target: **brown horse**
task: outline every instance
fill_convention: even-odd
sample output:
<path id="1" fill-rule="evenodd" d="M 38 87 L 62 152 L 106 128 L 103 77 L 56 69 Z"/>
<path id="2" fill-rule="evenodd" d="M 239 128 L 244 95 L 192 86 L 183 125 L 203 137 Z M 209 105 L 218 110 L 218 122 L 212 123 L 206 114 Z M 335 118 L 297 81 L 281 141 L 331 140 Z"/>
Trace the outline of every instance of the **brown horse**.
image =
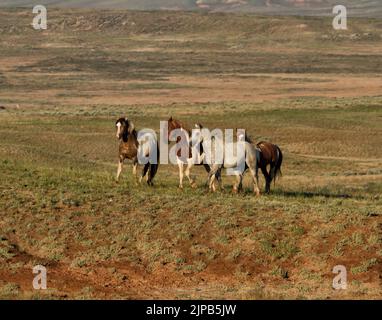
<path id="1" fill-rule="evenodd" d="M 264 141 L 260 141 L 262 142 L 257 143 L 256 147 L 260 150 L 257 161 L 257 165 L 261 170 L 264 176 L 266 182 L 265 189 L 266 193 L 270 193 L 270 186 L 273 179 L 275 184 L 277 175 L 281 176 L 281 167 L 283 159 L 283 155 L 281 149 L 277 145 Z M 267 165 L 271 166 L 269 172 L 267 170 Z"/>
<path id="2" fill-rule="evenodd" d="M 181 159 L 181 150 L 178 150 L 177 154 L 177 158 L 179 170 L 179 188 L 183 190 L 183 178 L 185 174 L 189 181 L 192 187 L 195 188 L 196 186 L 195 177 L 190 177 L 190 170 L 194 165 L 191 145 L 191 141 L 189 141 L 189 151 L 187 159 Z M 170 139 L 171 133 L 176 129 L 181 129 L 185 133 L 185 137 L 177 137 L 177 143 L 182 139 L 189 139 L 191 136 L 191 131 L 184 127 L 183 123 L 171 117 L 168 121 L 168 142 Z M 203 162 L 200 164 L 194 164 L 197 165 L 203 165 L 208 174 L 211 169 L 209 165 Z M 200 149 L 200 155 L 204 154 L 203 153 L 203 149 L 201 144 Z M 220 182 L 220 175 L 216 175 L 219 182 Z M 184 165 L 187 165 L 185 171 L 184 169 Z"/>
<path id="3" fill-rule="evenodd" d="M 116 121 L 116 126 L 117 130 L 116 137 L 120 140 L 119 151 L 119 158 L 118 169 L 116 179 L 117 183 L 122 170 L 124 160 L 127 159 L 132 160 L 133 164 L 133 174 L 137 183 L 138 180 L 137 175 L 138 157 L 138 153 L 140 146 L 138 141 L 137 134 L 133 122 L 128 120 L 127 118 L 121 118 Z M 156 173 L 158 168 L 158 163 L 152 164 L 148 162 L 144 166 L 139 182 L 147 175 L 147 184 L 151 186 Z M 159 155 L 159 151 L 157 154 Z"/>

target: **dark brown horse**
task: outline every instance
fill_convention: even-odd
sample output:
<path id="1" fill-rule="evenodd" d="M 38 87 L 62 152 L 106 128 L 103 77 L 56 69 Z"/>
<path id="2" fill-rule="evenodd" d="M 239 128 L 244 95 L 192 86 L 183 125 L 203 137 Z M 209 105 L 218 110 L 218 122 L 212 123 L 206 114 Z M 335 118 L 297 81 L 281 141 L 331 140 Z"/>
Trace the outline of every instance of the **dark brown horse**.
<path id="1" fill-rule="evenodd" d="M 181 150 L 178 150 L 177 154 L 177 158 L 179 170 L 179 188 L 183 189 L 183 178 L 185 174 L 189 181 L 192 187 L 196 187 L 195 177 L 190 177 L 190 169 L 194 166 L 193 159 L 190 137 L 191 137 L 191 131 L 184 127 L 183 123 L 171 117 L 168 121 L 168 140 L 170 140 L 170 135 L 175 129 L 179 129 L 184 132 L 185 136 L 183 137 L 178 136 L 176 141 L 177 143 L 182 139 L 186 139 L 185 142 L 188 139 L 189 148 L 188 157 L 186 160 L 181 157 Z M 203 162 L 195 165 L 203 165 L 208 174 L 211 170 L 209 165 Z M 200 157 L 203 153 L 203 149 L 200 144 Z M 220 182 L 220 175 L 216 175 L 219 182 Z M 184 169 L 184 165 L 187 165 L 185 171 Z"/>
<path id="2" fill-rule="evenodd" d="M 265 189 L 266 193 L 270 193 L 270 187 L 272 180 L 275 182 L 278 175 L 281 176 L 281 167 L 283 159 L 283 155 L 281 149 L 277 145 L 264 141 L 260 141 L 256 146 L 260 152 L 259 151 L 258 156 L 257 165 L 261 170 L 264 176 L 266 182 Z M 268 164 L 270 168 L 268 173 L 267 169 Z"/>
<path id="3" fill-rule="evenodd" d="M 138 140 L 137 135 L 133 122 L 125 118 L 121 118 L 116 121 L 116 127 L 117 131 L 116 136 L 120 141 L 119 150 L 119 158 L 118 169 L 116 178 L 117 182 L 122 171 L 123 163 L 125 159 L 132 160 L 133 164 L 133 174 L 137 182 L 138 151 L 140 147 Z M 148 162 L 144 166 L 139 182 L 147 175 L 147 184 L 151 186 L 156 173 L 158 168 L 158 162 L 152 164 Z M 145 156 L 147 156 L 149 151 L 145 151 Z M 158 158 L 159 156 L 159 152 L 157 152 Z M 157 149 L 159 144 L 156 144 Z"/>

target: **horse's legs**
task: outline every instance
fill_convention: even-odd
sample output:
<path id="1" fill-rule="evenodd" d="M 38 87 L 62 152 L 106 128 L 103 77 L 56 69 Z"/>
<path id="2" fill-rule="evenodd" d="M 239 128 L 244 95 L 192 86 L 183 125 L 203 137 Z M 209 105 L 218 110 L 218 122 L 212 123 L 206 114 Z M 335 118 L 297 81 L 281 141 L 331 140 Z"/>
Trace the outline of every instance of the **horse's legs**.
<path id="1" fill-rule="evenodd" d="M 218 182 L 219 188 L 220 190 L 224 190 L 224 186 L 222 182 L 221 176 L 221 172 L 222 168 L 218 168 L 220 169 L 216 172 L 215 176 Z"/>
<path id="2" fill-rule="evenodd" d="M 257 187 L 259 191 L 260 194 L 259 181 L 258 166 L 257 167 L 256 165 L 255 175 Z"/>
<path id="3" fill-rule="evenodd" d="M 183 163 L 179 161 L 178 160 L 179 174 L 179 188 L 182 189 L 183 189 L 183 175 L 184 177 L 183 170 Z"/>
<path id="4" fill-rule="evenodd" d="M 222 184 L 221 173 L 221 168 L 219 168 L 216 173 L 215 179 L 217 180 L 219 184 L 219 187 L 222 191 L 224 188 Z M 208 188 L 210 179 L 211 176 L 209 174 L 211 170 L 211 168 L 209 164 L 204 163 L 203 165 L 205 168 L 208 174 L 207 177 L 207 181 L 206 185 Z"/>
<path id="5" fill-rule="evenodd" d="M 275 180 L 276 169 L 276 165 L 275 163 L 271 163 L 270 166 L 270 172 L 269 187 L 269 193 L 270 191 L 270 187 L 271 183 L 273 180 L 274 178 Z"/>
<path id="6" fill-rule="evenodd" d="M 243 175 L 240 173 L 239 172 L 236 176 L 236 183 L 234 184 L 233 191 L 234 193 L 238 193 L 241 189 L 242 187 L 242 183 Z"/>
<path id="7" fill-rule="evenodd" d="M 120 159 L 118 165 L 116 180 L 118 183 L 120 175 L 122 171 L 123 165 L 123 159 Z"/>
<path id="8" fill-rule="evenodd" d="M 135 161 L 134 159 L 133 166 L 133 175 L 135 180 L 135 184 L 137 184 L 138 182 L 138 177 L 137 173 L 138 161 Z M 141 182 L 141 177 L 139 180 L 139 183 Z"/>
<path id="9" fill-rule="evenodd" d="M 264 176 L 266 182 L 265 187 L 265 192 L 268 193 L 269 193 L 270 189 L 270 176 L 267 171 L 266 168 L 266 166 L 261 166 L 261 170 Z"/>
<path id="10" fill-rule="evenodd" d="M 208 182 L 209 190 L 215 192 L 216 190 L 215 184 L 214 182 L 216 178 L 217 174 L 217 173 L 222 169 L 218 167 L 220 166 L 214 165 L 213 167 L 212 165 L 210 172 L 209 170 L 208 178 Z"/>
<path id="11" fill-rule="evenodd" d="M 260 190 L 258 186 L 258 175 L 257 170 L 255 170 L 251 168 L 250 167 L 250 171 L 252 178 L 254 187 L 254 191 L 258 197 L 260 194 Z"/>
<path id="12" fill-rule="evenodd" d="M 192 188 L 195 188 L 196 186 L 195 180 L 190 177 L 190 169 L 191 169 L 193 165 L 192 161 L 188 161 L 187 168 L 186 166 L 185 174 L 189 181 Z"/>
<path id="13" fill-rule="evenodd" d="M 150 167 L 150 164 L 148 163 L 146 164 L 145 164 L 143 169 L 142 172 L 140 179 L 140 183 L 141 183 L 143 179 L 146 175 Z M 149 182 L 149 178 L 147 175 L 146 180 L 148 184 Z"/>
<path id="14" fill-rule="evenodd" d="M 209 189 L 213 191 L 214 193 L 216 190 L 215 183 L 214 183 L 216 176 L 215 174 L 212 174 L 209 181 Z"/>
<path id="15" fill-rule="evenodd" d="M 149 164 L 149 168 L 147 180 L 147 184 L 151 186 L 153 186 L 153 180 L 157 170 L 157 164 Z"/>

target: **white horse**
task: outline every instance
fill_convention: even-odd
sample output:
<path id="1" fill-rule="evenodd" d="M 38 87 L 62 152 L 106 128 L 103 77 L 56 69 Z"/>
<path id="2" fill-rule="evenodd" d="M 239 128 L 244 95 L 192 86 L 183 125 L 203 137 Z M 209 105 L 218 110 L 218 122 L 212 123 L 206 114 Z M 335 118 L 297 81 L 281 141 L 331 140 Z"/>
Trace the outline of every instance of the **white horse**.
<path id="1" fill-rule="evenodd" d="M 243 174 L 249 169 L 252 178 L 254 194 L 255 192 L 258 197 L 260 194 L 260 190 L 258 186 L 258 173 L 257 160 L 259 156 L 259 150 L 253 145 L 245 141 L 245 133 L 239 134 L 237 142 L 224 142 L 223 137 L 218 135 L 205 134 L 207 132 L 201 129 L 201 142 L 205 155 L 205 162 L 209 164 L 211 169 L 208 175 L 208 184 L 210 190 L 215 191 L 216 189 L 214 183 L 215 179 L 221 175 L 221 171 L 223 168 L 227 169 L 228 174 L 236 176 L 236 181 L 233 187 L 233 190 L 236 194 L 242 187 Z M 221 185 L 221 179 L 218 179 L 220 187 Z"/>

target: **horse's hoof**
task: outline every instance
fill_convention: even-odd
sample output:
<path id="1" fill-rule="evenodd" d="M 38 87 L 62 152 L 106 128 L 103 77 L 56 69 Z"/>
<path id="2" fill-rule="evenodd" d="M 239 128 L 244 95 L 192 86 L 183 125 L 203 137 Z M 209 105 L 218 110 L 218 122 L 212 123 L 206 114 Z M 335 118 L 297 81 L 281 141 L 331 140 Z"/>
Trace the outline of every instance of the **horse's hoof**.
<path id="1" fill-rule="evenodd" d="M 178 189 L 182 191 L 183 191 L 183 186 L 179 186 Z"/>
<path id="2" fill-rule="evenodd" d="M 191 187 L 194 189 L 198 188 L 197 187 L 197 185 L 194 181 L 192 184 L 191 182 Z"/>

